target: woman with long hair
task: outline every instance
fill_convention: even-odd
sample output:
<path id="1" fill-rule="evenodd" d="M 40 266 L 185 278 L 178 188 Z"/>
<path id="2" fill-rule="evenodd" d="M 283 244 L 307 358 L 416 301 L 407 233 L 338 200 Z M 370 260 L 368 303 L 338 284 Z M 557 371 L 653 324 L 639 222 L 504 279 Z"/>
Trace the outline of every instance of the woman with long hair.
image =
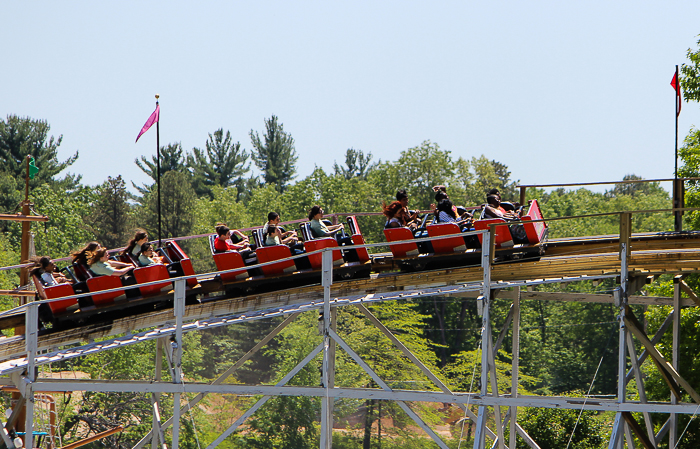
<path id="1" fill-rule="evenodd" d="M 411 216 L 407 215 L 407 209 L 401 201 L 394 201 L 388 205 L 386 203 L 382 203 L 382 212 L 387 217 L 387 221 L 385 225 L 385 228 L 407 227 L 413 231 L 417 230 L 418 224 Z"/>
<path id="2" fill-rule="evenodd" d="M 88 266 L 94 274 L 98 275 L 121 276 L 128 273 L 135 268 L 133 265 L 122 264 L 125 266 L 121 268 L 115 268 L 115 266 L 108 262 L 114 262 L 108 260 L 109 255 L 107 249 L 103 247 L 101 247 L 88 254 Z"/>
<path id="3" fill-rule="evenodd" d="M 143 244 L 148 242 L 148 234 L 145 230 L 141 229 L 136 229 L 135 234 L 133 238 L 129 240 L 125 248 L 121 253 L 123 255 L 131 254 L 134 257 L 138 257 L 139 252 L 141 251 L 141 247 Z"/>

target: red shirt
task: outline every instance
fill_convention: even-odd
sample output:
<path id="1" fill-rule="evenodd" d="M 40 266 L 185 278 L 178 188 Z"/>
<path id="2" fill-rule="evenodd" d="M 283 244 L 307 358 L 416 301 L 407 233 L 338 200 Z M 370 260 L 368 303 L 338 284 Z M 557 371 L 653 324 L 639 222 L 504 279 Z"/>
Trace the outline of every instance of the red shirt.
<path id="1" fill-rule="evenodd" d="M 228 242 L 217 237 L 214 242 L 214 247 L 216 251 L 223 252 L 235 249 L 232 244 L 228 243 Z"/>

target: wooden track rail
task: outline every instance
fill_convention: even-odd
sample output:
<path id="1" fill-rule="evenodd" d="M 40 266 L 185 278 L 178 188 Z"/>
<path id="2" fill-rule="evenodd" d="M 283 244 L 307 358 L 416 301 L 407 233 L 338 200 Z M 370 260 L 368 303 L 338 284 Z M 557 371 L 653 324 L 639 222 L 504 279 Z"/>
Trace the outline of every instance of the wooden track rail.
<path id="1" fill-rule="evenodd" d="M 613 252 L 598 252 L 606 245 L 616 247 L 617 236 L 604 236 L 600 238 L 563 239 L 552 242 L 556 251 L 547 250 L 547 256 L 535 261 L 518 261 L 493 265 L 491 277 L 495 281 L 507 281 L 551 279 L 554 272 L 557 277 L 602 276 L 619 275 L 620 267 L 619 253 Z M 674 234 L 641 234 L 632 239 L 636 248 L 654 248 L 642 251 L 634 251 L 629 262 L 630 276 L 649 276 L 670 273 L 686 273 L 700 270 L 700 233 Z M 225 298 L 224 286 L 214 279 L 200 280 L 209 292 L 203 303 L 186 307 L 184 319 L 188 321 L 273 309 L 278 307 L 322 301 L 323 295 L 319 274 L 319 284 L 279 291 L 232 298 Z M 448 286 L 480 282 L 483 278 L 483 269 L 478 266 L 473 266 L 411 273 L 387 272 L 373 275 L 369 278 L 337 282 L 333 284 L 331 295 L 336 299 L 391 292 L 403 291 L 407 293 L 418 291 L 422 288 Z M 39 349 L 42 350 L 134 332 L 138 330 L 165 325 L 173 320 L 172 309 L 162 310 L 89 325 L 78 328 L 47 333 L 39 336 Z M 0 338 L 0 361 L 19 356 L 25 352 L 24 336 Z M 571 253 L 576 255 L 549 256 L 551 252 L 562 254 Z M 584 254 L 578 253 L 582 247 L 593 252 Z M 572 300 L 593 300 L 594 298 L 580 297 Z M 21 320 L 22 315 L 18 315 L 14 320 Z M 599 296 L 595 300 L 605 300 Z"/>

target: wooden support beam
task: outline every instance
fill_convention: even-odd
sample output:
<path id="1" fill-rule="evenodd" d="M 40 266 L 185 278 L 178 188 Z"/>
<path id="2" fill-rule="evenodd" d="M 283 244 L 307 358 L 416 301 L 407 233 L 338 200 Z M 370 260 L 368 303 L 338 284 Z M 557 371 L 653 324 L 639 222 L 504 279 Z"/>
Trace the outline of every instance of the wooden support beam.
<path id="1" fill-rule="evenodd" d="M 624 419 L 628 426 L 643 445 L 645 449 L 656 449 L 656 445 L 650 440 L 642 428 L 630 412 L 621 412 Z"/>
<path id="2" fill-rule="evenodd" d="M 510 325 L 513 320 L 514 306 L 512 305 L 510 307 L 501 331 L 494 346 L 494 357 L 495 357 L 505 337 L 507 336 Z M 492 295 L 492 299 L 493 297 L 496 295 Z"/>
<path id="3" fill-rule="evenodd" d="M 452 391 L 419 359 L 387 328 L 377 317 L 362 304 L 357 304 L 356 307 L 393 343 L 395 347 L 401 351 L 406 357 L 422 371 L 424 375 L 430 379 L 440 390 L 446 393 L 452 394 Z M 466 405 L 461 404 L 457 404 L 474 423 L 477 419 L 477 415 L 472 412 Z M 495 439 L 497 435 L 486 426 L 486 433 L 490 438 Z"/>
<path id="4" fill-rule="evenodd" d="M 696 403 L 700 404 L 700 396 L 691 386 L 686 380 L 682 378 L 669 362 L 664 358 L 647 337 L 640 324 L 628 306 L 625 318 L 625 322 L 630 330 L 645 347 L 659 369 L 660 373 L 676 396 L 679 398 L 681 397 L 681 392 L 679 387 L 683 387 L 686 391 Z"/>
<path id="5" fill-rule="evenodd" d="M 631 213 L 620 213 L 620 251 L 625 250 L 627 259 L 629 262 L 631 254 L 630 244 L 631 230 Z"/>
<path id="6" fill-rule="evenodd" d="M 640 402 L 645 403 L 647 402 L 647 398 L 644 383 L 643 376 L 639 365 L 635 347 L 630 333 L 627 333 L 626 338 L 627 346 L 629 353 L 632 366 L 632 371 L 634 372 L 638 393 L 640 398 Z M 648 412 L 643 412 L 643 415 L 647 432 L 647 436 L 651 439 L 654 438 L 654 428 L 650 413 Z"/>
<path id="7" fill-rule="evenodd" d="M 666 318 L 659 328 L 654 336 L 651 340 L 652 345 L 656 345 L 660 341 L 667 330 L 672 323 L 674 314 L 672 311 Z M 638 365 L 641 366 L 649 355 L 645 348 L 639 356 L 637 360 Z M 634 371 L 630 370 L 627 374 L 627 378 L 626 382 L 630 381 Z"/>
<path id="8" fill-rule="evenodd" d="M 697 305 L 700 306 L 700 299 L 695 293 L 683 280 L 679 280 L 679 284 L 682 291 L 687 294 L 690 299 Z"/>
<path id="9" fill-rule="evenodd" d="M 20 214 L 0 214 L 0 221 L 7 221 L 30 222 L 46 222 L 50 219 L 46 216 L 36 216 Z"/>
<path id="10" fill-rule="evenodd" d="M 60 448 L 61 449 L 74 449 L 83 446 L 111 435 L 115 433 L 120 432 L 124 429 L 121 425 L 114 428 L 97 434 L 91 437 L 69 444 Z"/>

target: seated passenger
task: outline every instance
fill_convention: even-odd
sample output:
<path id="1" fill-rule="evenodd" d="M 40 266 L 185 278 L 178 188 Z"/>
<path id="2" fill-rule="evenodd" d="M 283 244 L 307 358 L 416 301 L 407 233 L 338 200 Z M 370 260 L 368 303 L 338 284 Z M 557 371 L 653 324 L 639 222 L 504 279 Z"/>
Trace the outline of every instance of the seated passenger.
<path id="1" fill-rule="evenodd" d="M 156 264 L 164 264 L 162 257 L 156 255 L 153 250 L 151 243 L 147 242 L 141 245 L 138 257 L 139 266 L 144 267 Z"/>
<path id="2" fill-rule="evenodd" d="M 435 222 L 440 223 L 438 205 L 442 200 L 446 199 L 450 199 L 446 191 L 446 187 L 443 185 L 433 186 L 433 190 L 436 192 L 435 197 L 435 202 L 430 205 L 431 210 L 432 210 L 435 217 Z M 456 217 L 460 217 L 460 219 L 465 219 L 473 217 L 467 210 L 464 206 L 457 206 L 453 205 L 452 207 Z"/>
<path id="3" fill-rule="evenodd" d="M 408 224 L 414 223 L 417 225 L 421 224 L 418 218 L 418 211 L 411 213 L 407 206 L 409 202 L 408 197 L 406 190 L 402 189 L 397 191 L 396 198 L 399 203 L 401 203 L 403 209 L 402 216 L 405 217 L 407 224 L 403 226 L 408 226 Z"/>
<path id="4" fill-rule="evenodd" d="M 514 202 L 514 203 L 503 201 L 501 196 L 499 190 L 493 187 L 486 195 L 493 195 L 497 196 L 500 203 L 501 208 L 507 211 L 518 211 L 519 215 L 522 215 L 522 211 L 523 207 L 519 202 Z"/>
<path id="5" fill-rule="evenodd" d="M 316 238 L 329 237 L 336 236 L 344 233 L 344 224 L 340 224 L 327 226 L 321 221 L 324 211 L 320 206 L 316 205 L 311 208 L 308 217 L 310 221 L 310 226 L 313 237 Z"/>
<path id="6" fill-rule="evenodd" d="M 484 217 L 489 218 L 500 218 L 508 220 L 517 220 L 521 217 L 514 211 L 506 211 L 500 204 L 500 197 L 497 195 L 487 195 L 487 204 L 484 209 Z"/>
<path id="7" fill-rule="evenodd" d="M 102 246 L 98 242 L 94 241 L 90 242 L 84 247 L 81 250 L 71 253 L 72 263 L 79 263 L 84 265 L 88 265 L 88 255 L 94 251 L 100 248 Z"/>
<path id="8" fill-rule="evenodd" d="M 219 252 L 231 251 L 232 250 L 239 251 L 250 250 L 249 238 L 237 230 L 231 231 L 225 224 L 219 223 L 216 226 L 217 237 L 214 241 L 214 249 Z"/>
<path id="9" fill-rule="evenodd" d="M 280 229 L 277 225 L 273 224 L 269 224 L 267 231 L 266 238 L 264 242 L 264 246 L 271 246 L 284 244 L 282 237 L 283 235 Z M 294 245 L 288 245 L 290 249 L 292 255 L 296 255 L 304 253 L 303 244 L 296 244 Z"/>
<path id="10" fill-rule="evenodd" d="M 71 253 L 72 259 L 72 263 L 78 263 L 89 267 L 89 263 L 90 255 L 95 251 L 104 248 L 97 242 L 94 241 L 89 243 L 83 248 L 76 252 Z M 134 265 L 125 263 L 118 261 L 111 260 L 107 260 L 107 263 L 112 267 L 116 269 L 131 267 Z"/>
<path id="11" fill-rule="evenodd" d="M 40 279 L 40 280 L 44 286 L 48 287 L 66 283 L 73 283 L 73 281 L 65 277 L 63 274 L 54 272 L 56 267 L 52 260 L 46 256 L 30 259 L 35 265 L 30 274 Z"/>
<path id="12" fill-rule="evenodd" d="M 122 268 L 116 268 L 108 262 L 114 262 L 108 260 L 109 255 L 107 249 L 102 246 L 91 253 L 88 258 L 88 267 L 93 273 L 99 276 L 103 275 L 112 276 L 121 276 L 130 272 L 135 268 L 133 265 L 122 264 L 126 266 Z"/>
<path id="13" fill-rule="evenodd" d="M 447 197 L 438 203 L 437 207 L 439 223 L 455 223 L 459 225 L 462 231 L 474 230 L 471 216 L 463 217 L 458 217 L 455 211 L 455 209 L 451 201 Z"/>
<path id="14" fill-rule="evenodd" d="M 282 234 L 279 228 L 274 224 L 269 224 L 267 228 L 267 232 L 265 234 L 266 238 L 264 242 L 265 246 L 271 246 L 278 245 L 282 244 Z"/>
<path id="15" fill-rule="evenodd" d="M 142 229 L 137 229 L 133 238 L 129 240 L 125 248 L 121 253 L 123 255 L 131 255 L 134 259 L 138 257 L 141 250 L 142 245 L 148 242 L 148 235 L 146 231 Z"/>
<path id="16" fill-rule="evenodd" d="M 382 204 L 383 214 L 388 218 L 384 228 L 390 228 L 407 227 L 413 231 L 417 228 L 417 223 L 408 221 L 409 217 L 405 216 L 404 207 L 399 201 L 394 201 L 388 205 L 385 203 Z"/>
<path id="17" fill-rule="evenodd" d="M 268 236 L 268 227 L 275 224 L 280 232 L 280 240 L 282 244 L 285 244 L 291 247 L 298 243 L 298 239 L 296 231 L 283 231 L 279 224 L 281 221 L 279 214 L 273 211 L 268 214 L 268 221 L 263 227 L 263 235 Z"/>

